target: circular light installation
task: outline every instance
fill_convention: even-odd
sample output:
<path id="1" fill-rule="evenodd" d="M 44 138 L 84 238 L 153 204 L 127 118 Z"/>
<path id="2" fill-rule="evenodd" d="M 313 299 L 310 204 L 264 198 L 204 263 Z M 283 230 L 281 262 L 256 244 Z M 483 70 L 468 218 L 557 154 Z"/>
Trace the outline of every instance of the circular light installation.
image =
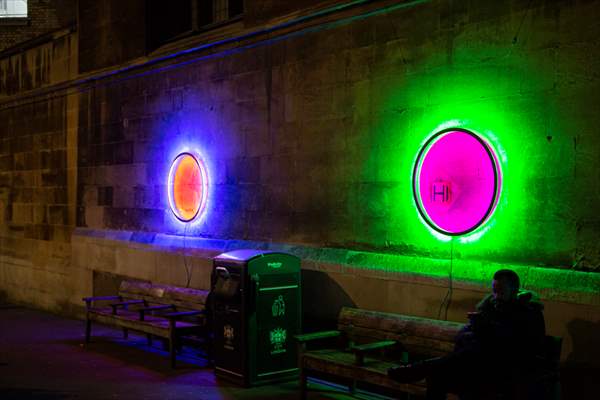
<path id="1" fill-rule="evenodd" d="M 491 146 L 482 138 L 467 130 L 459 128 L 451 128 L 440 131 L 429 138 L 419 152 L 413 172 L 413 192 L 418 210 L 423 219 L 435 230 L 446 235 L 457 236 L 468 234 L 484 224 L 493 213 L 498 201 L 501 185 L 501 173 L 498 160 Z"/>
<path id="2" fill-rule="evenodd" d="M 208 188 L 208 180 L 206 170 L 202 161 L 197 158 L 192 154 L 186 152 L 178 155 L 172 163 L 169 174 L 168 183 L 168 196 L 171 209 L 176 217 L 180 220 L 186 222 L 191 221 L 203 212 L 207 200 Z"/>

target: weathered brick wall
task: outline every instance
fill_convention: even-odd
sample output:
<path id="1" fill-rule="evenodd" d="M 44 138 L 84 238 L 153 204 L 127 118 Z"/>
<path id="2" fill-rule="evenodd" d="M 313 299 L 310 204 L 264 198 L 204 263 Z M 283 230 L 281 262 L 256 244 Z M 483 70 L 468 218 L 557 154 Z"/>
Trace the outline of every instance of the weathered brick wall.
<path id="1" fill-rule="evenodd" d="M 56 301 L 64 302 L 64 295 L 72 295 L 70 281 L 75 276 L 70 273 L 70 246 L 71 234 L 74 227 L 74 202 L 69 200 L 69 186 L 75 184 L 69 177 L 68 159 L 67 102 L 65 96 L 47 101 L 39 101 L 16 108 L 0 109 L 1 157 L 0 185 L 2 218 L 1 230 L 2 286 L 10 289 L 11 298 L 49 308 L 56 308 Z"/>
<path id="2" fill-rule="evenodd" d="M 183 230 L 168 210 L 165 172 L 178 149 L 195 145 L 206 155 L 211 177 L 212 192 L 205 221 L 192 232 L 207 237 L 297 243 L 444 257 L 450 252 L 448 243 L 422 238 L 428 234 L 419 222 L 407 187 L 419 140 L 410 143 L 411 134 L 425 136 L 430 131 L 410 132 L 428 125 L 428 114 L 443 114 L 435 123 L 460 115 L 475 118 L 496 109 L 506 136 L 513 163 L 508 176 L 521 180 L 506 189 L 508 201 L 498 213 L 512 216 L 494 229 L 506 234 L 487 234 L 475 245 L 457 247 L 458 256 L 541 264 L 594 268 L 600 261 L 598 248 L 591 244 L 599 231 L 593 211 L 599 195 L 586 182 L 598 173 L 598 160 L 580 154 L 598 150 L 595 113 L 583 99 L 592 96 L 594 84 L 580 74 L 592 73 L 592 64 L 553 62 L 597 52 L 593 33 L 578 28 L 598 3 L 569 8 L 549 2 L 524 10 L 519 2 L 504 7 L 483 5 L 455 8 L 434 2 L 363 19 L 337 28 L 318 31 L 230 55 L 226 54 L 157 73 L 150 71 L 119 84 L 101 85 L 81 99 L 80 120 L 86 124 L 79 134 L 81 226 L 176 233 Z M 571 129 L 571 108 L 578 109 L 577 131 Z M 575 192 L 578 200 L 591 206 L 576 208 Z M 512 44 L 521 24 L 521 37 Z M 516 155 L 524 150 L 530 159 Z M 551 26 L 560 33 L 547 34 Z M 447 88 L 448 97 L 439 93 Z"/>
<path id="3" fill-rule="evenodd" d="M 76 4 L 75 0 L 28 0 L 28 17 L 30 20 L 27 25 L 8 25 L 0 24 L 0 52 L 21 43 L 35 38 L 46 33 L 74 24 L 76 19 Z"/>
<path id="4" fill-rule="evenodd" d="M 48 40 L 44 43 L 22 52 L 0 57 L 0 99 L 24 92 L 61 83 L 77 76 L 78 71 L 77 44 L 77 35 L 69 29 L 55 31 Z"/>
<path id="5" fill-rule="evenodd" d="M 78 116 L 73 96 L 67 94 L 67 90 L 57 90 L 57 86 L 77 77 L 77 36 L 69 29 L 53 32 L 45 41 L 22 52 L 8 55 L 0 59 L 0 198 L 0 258 L 1 262 L 0 275 L 3 290 L 7 292 L 12 300 L 36 305 L 49 309 L 63 309 L 70 306 L 65 299 L 75 295 L 78 285 L 73 279 L 84 280 L 79 271 L 71 269 L 71 234 L 75 226 L 76 204 L 76 121 L 72 118 Z M 50 87 L 47 93 L 41 92 Z"/>
<path id="6" fill-rule="evenodd" d="M 69 236 L 62 234 L 63 227 L 68 224 L 66 211 L 67 197 L 66 163 L 66 139 L 64 122 L 65 108 L 64 99 L 58 99 L 50 102 L 39 102 L 18 108 L 3 110 L 1 116 L 3 137 L 2 142 L 3 186 L 11 188 L 10 198 L 11 204 L 6 214 L 8 224 L 3 226 L 10 231 L 20 232 L 18 238 L 67 241 Z"/>

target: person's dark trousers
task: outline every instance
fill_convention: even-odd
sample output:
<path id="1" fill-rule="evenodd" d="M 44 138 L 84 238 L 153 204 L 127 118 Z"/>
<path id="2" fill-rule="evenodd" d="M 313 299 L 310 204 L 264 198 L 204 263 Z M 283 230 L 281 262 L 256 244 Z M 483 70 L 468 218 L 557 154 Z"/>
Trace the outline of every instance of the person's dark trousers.
<path id="1" fill-rule="evenodd" d="M 478 353 L 464 351 L 462 352 L 454 352 L 445 357 L 441 358 L 431 370 L 426 379 L 427 383 L 427 400 L 445 400 L 448 393 L 454 393 L 460 395 L 461 400 L 479 399 L 482 389 L 491 384 L 499 375 L 493 371 L 495 370 L 493 363 L 486 359 L 481 357 Z"/>

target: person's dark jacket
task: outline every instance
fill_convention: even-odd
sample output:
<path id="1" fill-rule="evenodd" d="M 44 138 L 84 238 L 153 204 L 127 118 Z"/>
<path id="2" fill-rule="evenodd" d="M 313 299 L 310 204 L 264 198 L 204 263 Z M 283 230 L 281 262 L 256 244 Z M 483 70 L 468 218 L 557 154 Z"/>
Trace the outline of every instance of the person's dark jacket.
<path id="1" fill-rule="evenodd" d="M 545 333 L 545 325 L 542 311 L 544 306 L 534 297 L 533 292 L 521 291 L 514 301 L 504 303 L 496 301 L 491 294 L 487 296 L 477 305 L 477 313 L 472 316 L 470 323 L 466 325 L 457 338 L 456 351 L 476 351 L 484 357 L 490 357 L 499 361 L 517 361 L 524 366 L 539 353 L 543 344 Z"/>

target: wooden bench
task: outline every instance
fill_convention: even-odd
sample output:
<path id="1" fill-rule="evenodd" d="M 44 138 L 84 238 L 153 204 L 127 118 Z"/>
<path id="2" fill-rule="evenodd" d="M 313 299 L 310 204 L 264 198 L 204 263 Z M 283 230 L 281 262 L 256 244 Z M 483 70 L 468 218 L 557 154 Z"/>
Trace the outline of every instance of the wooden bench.
<path id="1" fill-rule="evenodd" d="M 83 298 L 86 304 L 86 329 L 85 334 L 86 342 L 90 341 L 92 321 L 123 328 L 124 337 L 127 338 L 129 329 L 147 334 L 148 342 L 151 345 L 153 336 L 168 340 L 171 364 L 174 369 L 176 362 L 176 350 L 181 344 L 180 340 L 185 335 L 195 335 L 206 337 L 207 326 L 204 312 L 208 291 L 174 286 L 155 284 L 133 280 L 123 280 L 116 296 L 89 297 Z"/>
<path id="2" fill-rule="evenodd" d="M 440 356 L 447 354 L 453 350 L 455 337 L 464 324 L 448 321 L 444 321 L 344 307 L 339 314 L 337 330 L 304 334 L 295 336 L 299 347 L 299 358 L 301 398 L 306 399 L 307 380 L 309 376 L 347 385 L 351 393 L 355 393 L 358 384 L 368 390 L 373 390 L 396 396 L 426 395 L 426 381 L 405 384 L 396 382 L 387 376 L 387 369 L 400 363 Z M 551 341 L 553 364 L 552 371 L 556 376 L 546 376 L 539 379 L 558 379 L 558 360 L 560 353 L 560 338 L 547 337 Z M 328 347 L 310 350 L 308 344 L 329 341 Z M 458 399 L 458 397 L 450 394 L 448 399 Z M 332 341 L 338 342 L 332 346 Z"/>

